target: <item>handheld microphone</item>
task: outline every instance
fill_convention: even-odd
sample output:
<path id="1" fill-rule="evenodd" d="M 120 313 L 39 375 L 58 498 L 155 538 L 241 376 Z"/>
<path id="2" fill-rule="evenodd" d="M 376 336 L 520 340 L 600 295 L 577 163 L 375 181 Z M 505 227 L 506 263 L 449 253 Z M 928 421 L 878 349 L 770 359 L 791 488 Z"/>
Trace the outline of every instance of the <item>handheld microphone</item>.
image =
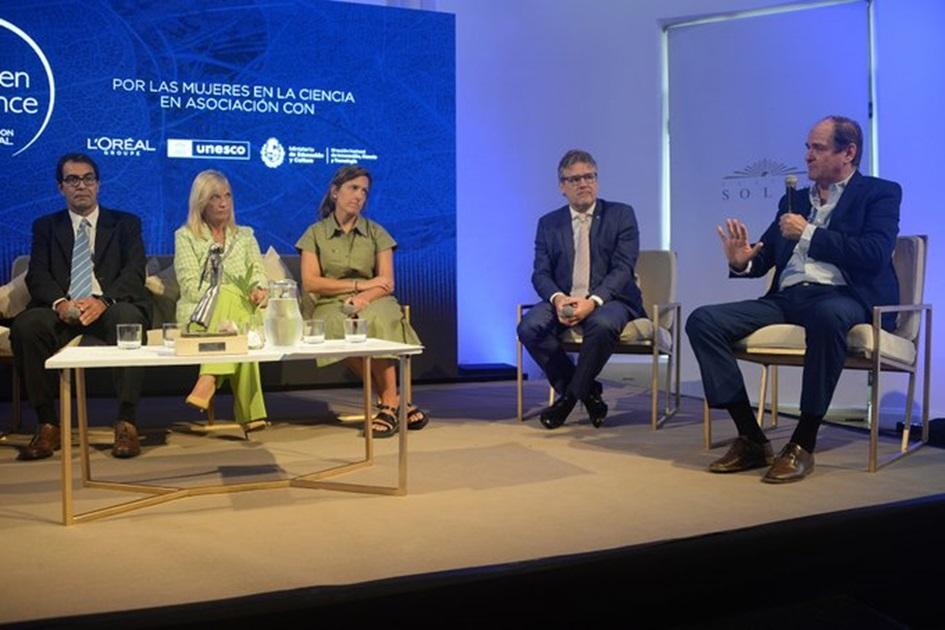
<path id="1" fill-rule="evenodd" d="M 342 310 L 343 314 L 351 318 L 357 318 L 357 310 L 353 303 L 347 302 L 342 303 Z"/>
<path id="2" fill-rule="evenodd" d="M 794 212 L 793 203 L 793 198 L 797 183 L 797 177 L 794 175 L 787 175 L 785 178 L 785 190 L 787 205 L 787 212 L 792 213 Z"/>
<path id="3" fill-rule="evenodd" d="M 70 305 L 67 311 L 66 318 L 69 322 L 74 324 L 79 322 L 81 314 L 80 310 L 74 305 Z"/>
<path id="4" fill-rule="evenodd" d="M 569 304 L 564 305 L 561 309 L 561 315 L 565 317 L 573 317 L 575 310 L 573 304 Z"/>

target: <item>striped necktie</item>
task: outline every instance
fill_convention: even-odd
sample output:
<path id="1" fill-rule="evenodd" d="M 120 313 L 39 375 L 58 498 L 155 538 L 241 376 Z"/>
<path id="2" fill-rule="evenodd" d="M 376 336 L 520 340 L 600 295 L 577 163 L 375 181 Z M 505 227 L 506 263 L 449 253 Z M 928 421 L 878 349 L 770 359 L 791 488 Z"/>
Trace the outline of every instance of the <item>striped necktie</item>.
<path id="1" fill-rule="evenodd" d="M 93 268 L 88 230 L 91 226 L 88 220 L 83 218 L 75 237 L 72 260 L 71 279 L 68 294 L 74 300 L 90 296 L 92 292 L 92 272 Z"/>
<path id="2" fill-rule="evenodd" d="M 584 213 L 577 217 L 578 223 L 575 247 L 575 256 L 573 269 L 571 297 L 580 298 L 585 298 L 589 292 L 590 270 L 590 246 L 589 231 L 590 217 Z"/>

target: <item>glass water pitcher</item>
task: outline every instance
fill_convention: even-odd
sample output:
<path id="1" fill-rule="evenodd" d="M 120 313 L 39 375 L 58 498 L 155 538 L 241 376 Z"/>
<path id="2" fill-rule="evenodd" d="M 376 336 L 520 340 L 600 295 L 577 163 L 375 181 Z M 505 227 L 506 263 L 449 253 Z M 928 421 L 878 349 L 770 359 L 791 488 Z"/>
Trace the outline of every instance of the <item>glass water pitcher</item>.
<path id="1" fill-rule="evenodd" d="M 299 306 L 297 282 L 288 279 L 270 282 L 269 298 L 264 321 L 267 341 L 271 346 L 282 347 L 293 346 L 300 342 L 302 337 L 303 322 Z"/>

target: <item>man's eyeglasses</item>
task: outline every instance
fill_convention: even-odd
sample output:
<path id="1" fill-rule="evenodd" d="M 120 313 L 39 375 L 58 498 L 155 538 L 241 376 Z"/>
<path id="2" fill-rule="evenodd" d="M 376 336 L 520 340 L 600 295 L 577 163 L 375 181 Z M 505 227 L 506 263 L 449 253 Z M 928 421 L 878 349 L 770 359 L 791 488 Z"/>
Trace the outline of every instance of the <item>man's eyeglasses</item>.
<path id="1" fill-rule="evenodd" d="M 78 187 L 80 183 L 90 186 L 94 185 L 97 181 L 97 178 L 93 173 L 89 173 L 81 177 L 74 175 L 65 176 L 62 181 L 66 185 L 74 188 Z"/>
<path id="2" fill-rule="evenodd" d="M 591 172 L 589 173 L 565 177 L 561 177 L 561 181 L 571 185 L 577 185 L 583 181 L 590 183 L 597 180 L 597 172 Z"/>

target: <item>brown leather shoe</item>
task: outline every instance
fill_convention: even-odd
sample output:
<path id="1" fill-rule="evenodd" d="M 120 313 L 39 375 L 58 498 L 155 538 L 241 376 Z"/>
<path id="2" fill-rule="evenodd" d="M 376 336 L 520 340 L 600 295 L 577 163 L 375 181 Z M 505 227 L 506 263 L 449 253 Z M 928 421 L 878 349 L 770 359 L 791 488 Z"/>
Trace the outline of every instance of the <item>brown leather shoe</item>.
<path id="1" fill-rule="evenodd" d="M 141 451 L 139 437 L 135 425 L 127 421 L 120 420 L 116 422 L 114 429 L 115 433 L 114 444 L 112 450 L 112 455 L 117 458 L 130 458 L 139 455 Z"/>
<path id="2" fill-rule="evenodd" d="M 789 442 L 779 454 L 771 467 L 762 480 L 767 483 L 788 483 L 802 480 L 814 470 L 814 456 L 796 443 Z"/>
<path id="3" fill-rule="evenodd" d="M 735 440 L 726 454 L 709 465 L 708 470 L 714 473 L 728 473 L 739 472 L 769 466 L 773 460 L 773 451 L 770 443 L 758 444 L 740 435 Z"/>
<path id="4" fill-rule="evenodd" d="M 28 445 L 20 450 L 18 459 L 25 461 L 43 459 L 52 456 L 54 451 L 60 450 L 61 446 L 60 437 L 60 430 L 59 426 L 47 423 L 43 423 L 38 426 L 35 434 Z"/>

